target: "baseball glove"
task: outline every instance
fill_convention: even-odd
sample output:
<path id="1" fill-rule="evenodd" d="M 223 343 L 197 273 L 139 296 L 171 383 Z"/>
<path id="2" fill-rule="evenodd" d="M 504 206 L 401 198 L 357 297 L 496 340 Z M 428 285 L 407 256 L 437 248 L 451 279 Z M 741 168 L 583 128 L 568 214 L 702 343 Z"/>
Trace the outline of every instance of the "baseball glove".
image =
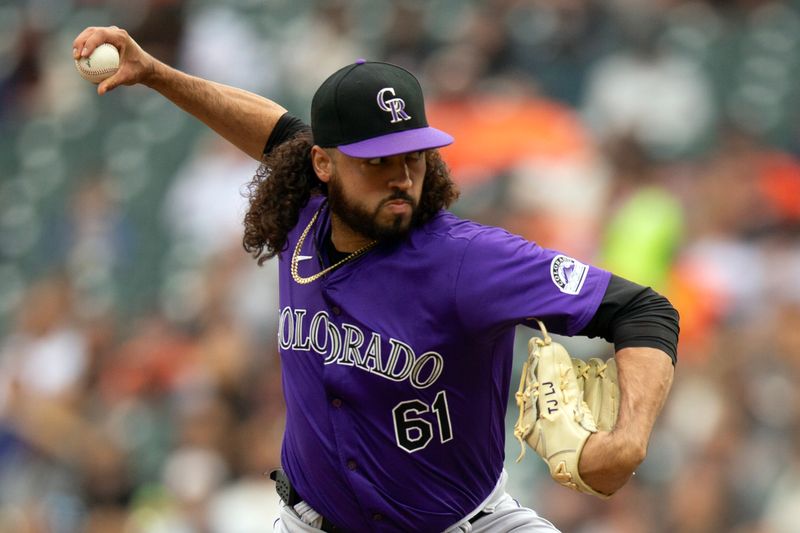
<path id="1" fill-rule="evenodd" d="M 521 455 L 516 459 L 518 463 L 525 455 L 525 442 L 536 451 L 549 466 L 550 474 L 558 483 L 575 490 L 605 498 L 609 496 L 596 492 L 582 480 L 578 471 L 580 455 L 586 441 L 593 432 L 612 430 L 616 422 L 619 406 L 619 391 L 616 366 L 613 356 L 607 362 L 594 357 L 587 362 L 572 358 L 561 344 L 552 341 L 543 323 L 537 320 L 543 336 L 530 338 L 529 355 L 523 367 L 519 389 L 515 395 L 520 415 L 513 431 L 521 446 Z"/>

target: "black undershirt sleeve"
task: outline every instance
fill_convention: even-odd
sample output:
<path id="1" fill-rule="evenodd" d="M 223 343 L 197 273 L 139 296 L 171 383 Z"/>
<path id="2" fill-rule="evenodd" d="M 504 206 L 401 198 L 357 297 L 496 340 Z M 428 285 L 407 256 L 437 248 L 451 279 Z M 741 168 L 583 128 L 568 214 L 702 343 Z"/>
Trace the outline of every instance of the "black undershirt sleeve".
<path id="1" fill-rule="evenodd" d="M 595 315 L 579 335 L 591 337 L 601 337 L 614 344 L 616 350 L 628 347 L 648 347 L 660 349 L 670 356 L 674 365 L 677 360 L 677 347 L 679 331 L 679 314 L 667 299 L 650 288 L 639 285 L 618 276 L 612 275 L 604 297 Z"/>
<path id="2" fill-rule="evenodd" d="M 263 154 L 267 155 L 277 146 L 288 140 L 303 131 L 308 131 L 310 128 L 303 121 L 287 112 L 281 116 L 272 131 L 263 150 Z"/>

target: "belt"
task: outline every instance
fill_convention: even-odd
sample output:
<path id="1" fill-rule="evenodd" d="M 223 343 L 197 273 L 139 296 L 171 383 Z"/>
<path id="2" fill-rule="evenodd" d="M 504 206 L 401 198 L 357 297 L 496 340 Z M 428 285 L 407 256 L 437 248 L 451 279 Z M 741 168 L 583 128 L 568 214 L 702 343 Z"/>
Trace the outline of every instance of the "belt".
<path id="1" fill-rule="evenodd" d="M 269 474 L 269 478 L 275 481 L 276 490 L 280 498 L 288 505 L 293 507 L 304 500 L 292 485 L 285 472 L 281 468 L 272 470 Z M 328 533 L 339 533 L 344 532 L 344 529 L 338 527 L 331 522 L 326 518 L 322 516 L 322 523 L 320 527 L 321 530 Z M 469 519 L 469 523 L 473 523 L 490 513 L 482 510 L 473 517 Z"/>

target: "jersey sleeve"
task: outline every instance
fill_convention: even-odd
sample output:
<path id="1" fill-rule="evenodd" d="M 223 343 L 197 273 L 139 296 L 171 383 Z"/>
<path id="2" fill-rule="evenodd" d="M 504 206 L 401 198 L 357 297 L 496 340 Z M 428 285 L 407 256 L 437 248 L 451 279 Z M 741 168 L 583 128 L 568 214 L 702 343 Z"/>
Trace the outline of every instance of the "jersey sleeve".
<path id="1" fill-rule="evenodd" d="M 287 112 L 281 116 L 272 131 L 263 150 L 263 154 L 267 155 L 277 146 L 290 139 L 299 133 L 305 131 L 309 131 L 311 128 L 300 119 Z"/>
<path id="2" fill-rule="evenodd" d="M 595 314 L 603 297 L 610 278 L 610 273 L 554 250 L 547 249 L 498 228 L 486 228 L 474 236 L 465 248 L 455 287 L 455 300 L 460 319 L 468 330 L 490 334 L 502 331 L 513 325 L 522 324 L 536 327 L 535 319 L 539 319 L 554 333 L 573 335 L 582 330 Z"/>

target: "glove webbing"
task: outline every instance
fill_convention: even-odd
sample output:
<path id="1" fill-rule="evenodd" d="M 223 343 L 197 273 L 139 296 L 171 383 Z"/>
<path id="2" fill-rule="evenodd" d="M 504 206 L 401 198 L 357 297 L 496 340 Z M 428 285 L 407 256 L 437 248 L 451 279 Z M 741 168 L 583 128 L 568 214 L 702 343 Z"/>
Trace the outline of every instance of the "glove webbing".
<path id="1" fill-rule="evenodd" d="M 531 417 L 533 422 L 523 425 L 526 400 L 532 409 L 538 409 L 538 398 L 540 391 L 540 384 L 535 379 L 536 375 L 535 368 L 538 358 L 538 350 L 530 353 L 523 366 L 518 390 L 515 394 L 515 398 L 519 413 L 518 420 L 514 430 L 514 436 L 519 441 L 521 448 L 521 452 L 515 462 L 519 462 L 524 458 L 526 451 L 526 446 L 525 439 L 532 430 L 536 417 Z M 552 341 L 543 322 L 537 319 L 533 319 L 538 323 L 543 338 L 536 338 L 535 342 L 538 347 L 549 345 Z M 526 380 L 530 375 L 532 382 L 529 387 Z"/>

